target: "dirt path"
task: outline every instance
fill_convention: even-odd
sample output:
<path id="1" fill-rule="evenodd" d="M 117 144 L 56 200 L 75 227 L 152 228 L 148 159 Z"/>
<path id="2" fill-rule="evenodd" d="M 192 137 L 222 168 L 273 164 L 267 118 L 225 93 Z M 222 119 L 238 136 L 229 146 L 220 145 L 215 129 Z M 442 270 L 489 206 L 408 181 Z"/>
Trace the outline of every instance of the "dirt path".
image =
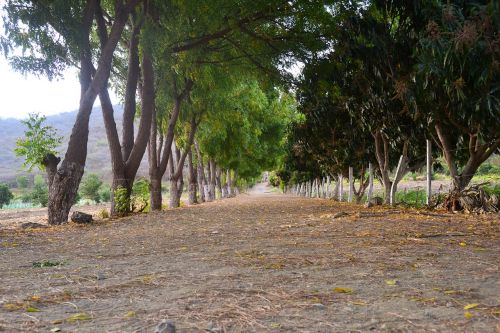
<path id="1" fill-rule="evenodd" d="M 264 186 L 248 195 L 207 204 L 104 222 L 82 227 L 74 225 L 30 231 L 0 231 L 0 332 L 48 332 L 56 327 L 62 332 L 151 332 L 162 319 L 172 319 L 180 332 L 496 332 L 500 330 L 500 309 L 498 215 L 476 217 L 383 209 L 367 210 L 358 206 L 319 199 L 307 199 L 268 193 Z M 34 267 L 49 260 L 63 265 L 52 267 Z M 346 212 L 345 216 L 334 218 L 338 212 Z"/>

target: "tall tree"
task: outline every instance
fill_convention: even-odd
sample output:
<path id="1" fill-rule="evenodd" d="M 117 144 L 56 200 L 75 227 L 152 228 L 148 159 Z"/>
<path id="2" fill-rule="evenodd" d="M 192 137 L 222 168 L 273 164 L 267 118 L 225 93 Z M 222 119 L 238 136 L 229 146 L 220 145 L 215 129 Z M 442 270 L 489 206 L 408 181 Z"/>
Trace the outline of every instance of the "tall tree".
<path id="1" fill-rule="evenodd" d="M 113 55 L 131 11 L 135 8 L 140 0 L 114 1 L 110 15 L 113 19 L 109 37 L 96 56 L 90 41 L 95 16 L 100 0 L 76 1 L 29 1 L 9 0 L 2 6 L 7 15 L 4 20 L 7 39 L 1 38 L 5 50 L 20 47 L 25 51 L 20 57 L 13 54 L 8 55 L 14 67 L 23 72 L 30 72 L 40 75 L 46 75 L 50 78 L 57 76 L 68 66 L 78 66 L 81 89 L 80 105 L 64 159 L 59 165 L 60 158 L 46 159 L 46 166 L 50 184 L 48 210 L 50 224 L 67 223 L 69 211 L 74 202 L 84 169 L 87 153 L 88 131 L 89 119 L 95 99 L 107 82 L 111 71 Z"/>

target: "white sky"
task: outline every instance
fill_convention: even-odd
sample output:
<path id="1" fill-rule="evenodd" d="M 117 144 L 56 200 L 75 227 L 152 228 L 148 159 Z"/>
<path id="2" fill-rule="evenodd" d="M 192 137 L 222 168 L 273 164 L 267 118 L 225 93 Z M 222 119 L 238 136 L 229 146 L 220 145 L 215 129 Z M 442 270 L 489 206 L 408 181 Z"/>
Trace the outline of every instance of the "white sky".
<path id="1" fill-rule="evenodd" d="M 80 90 L 78 78 L 75 70 L 70 70 L 65 73 L 63 80 L 55 81 L 50 82 L 47 78 L 38 78 L 32 75 L 25 76 L 13 70 L 3 56 L 0 54 L 0 118 L 24 118 L 30 113 L 39 113 L 44 115 L 48 115 L 77 110 L 79 105 L 79 100 Z"/>
<path id="2" fill-rule="evenodd" d="M 68 69 L 64 74 L 62 79 L 50 81 L 46 78 L 32 75 L 24 75 L 12 69 L 5 58 L 0 53 L 0 118 L 15 118 L 20 119 L 27 118 L 28 114 L 33 113 L 39 113 L 43 115 L 51 115 L 78 110 L 80 95 L 80 85 L 76 69 Z M 109 90 L 110 96 L 113 103 L 118 103 L 118 99 L 112 90 Z M 97 97 L 94 106 L 101 105 Z"/>

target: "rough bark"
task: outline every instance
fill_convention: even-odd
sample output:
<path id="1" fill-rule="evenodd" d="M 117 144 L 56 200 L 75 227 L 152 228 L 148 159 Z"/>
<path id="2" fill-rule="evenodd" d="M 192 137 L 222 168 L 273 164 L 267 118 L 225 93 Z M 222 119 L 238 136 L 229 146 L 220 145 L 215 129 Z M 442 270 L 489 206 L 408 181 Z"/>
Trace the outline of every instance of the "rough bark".
<path id="1" fill-rule="evenodd" d="M 191 148 L 188 152 L 187 158 L 188 162 L 188 183 L 189 181 L 188 190 L 188 201 L 189 205 L 197 204 L 198 203 L 197 198 L 197 177 L 193 163 L 193 158 Z"/>
<path id="2" fill-rule="evenodd" d="M 199 145 L 197 141 L 195 139 L 194 144 L 195 148 L 197 157 L 197 171 L 198 187 L 200 194 L 200 201 L 205 203 L 206 199 L 205 194 L 206 180 L 203 163 L 203 161 Z"/>
<path id="3" fill-rule="evenodd" d="M 481 164 L 485 161 L 497 150 L 500 145 L 500 138 L 488 143 L 481 144 L 478 132 L 468 133 L 469 139 L 468 151 L 469 157 L 461 172 L 458 171 L 455 158 L 453 152 L 453 148 L 444 126 L 438 123 L 434 126 L 436 131 L 442 152 L 449 169 L 453 184 L 453 191 L 461 191 L 467 187 Z"/>
<path id="4" fill-rule="evenodd" d="M 75 199 L 84 169 L 87 155 L 88 128 L 91 111 L 98 94 L 105 86 L 110 74 L 114 52 L 121 36 L 130 12 L 137 4 L 139 0 L 130 0 L 125 5 L 117 1 L 117 13 L 108 38 L 103 45 L 97 69 L 95 69 L 92 63 L 90 43 L 90 32 L 94 16 L 96 12 L 98 2 L 94 0 L 88 0 L 84 9 L 81 28 L 82 41 L 80 59 L 80 76 L 81 94 L 79 110 L 74 124 L 64 159 L 55 173 L 51 170 L 51 184 L 49 189 L 48 218 L 49 224 L 62 224 L 68 222 L 69 211 Z"/>
<path id="5" fill-rule="evenodd" d="M 172 145 L 174 138 L 175 129 L 181 109 L 182 102 L 188 97 L 193 85 L 193 81 L 189 80 L 186 83 L 184 88 L 181 93 L 175 96 L 174 101 L 174 105 L 169 117 L 167 130 L 165 136 L 162 132 L 158 133 L 162 119 L 157 119 L 156 114 L 154 115 L 151 124 L 151 128 L 148 149 L 149 175 L 151 182 L 160 183 L 162 178 L 166 171 L 172 152 Z M 162 195 L 160 190 L 159 192 L 151 193 L 150 203 L 151 201 L 151 210 L 161 210 Z"/>

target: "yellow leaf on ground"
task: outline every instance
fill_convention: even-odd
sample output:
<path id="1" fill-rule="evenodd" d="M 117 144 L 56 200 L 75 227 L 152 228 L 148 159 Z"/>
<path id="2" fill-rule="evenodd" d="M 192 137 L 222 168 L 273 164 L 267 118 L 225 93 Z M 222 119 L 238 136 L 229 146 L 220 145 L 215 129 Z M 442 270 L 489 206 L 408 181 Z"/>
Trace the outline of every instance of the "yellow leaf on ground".
<path id="1" fill-rule="evenodd" d="M 472 304 L 468 304 L 464 306 L 464 310 L 467 310 L 475 308 L 480 305 L 477 303 L 470 303 Z"/>
<path id="2" fill-rule="evenodd" d="M 397 284 L 397 280 L 393 279 L 394 280 L 387 280 L 384 282 L 388 285 L 393 286 Z"/>
<path id="3" fill-rule="evenodd" d="M 464 317 L 468 319 L 472 318 L 474 316 L 471 312 L 467 311 L 464 313 Z"/>
<path id="4" fill-rule="evenodd" d="M 462 246 L 466 246 L 466 243 L 464 242 L 460 242 L 459 245 Z"/>
<path id="5" fill-rule="evenodd" d="M 458 292 L 454 290 L 453 290 L 445 290 L 444 293 L 447 294 L 454 294 Z"/>
<path id="6" fill-rule="evenodd" d="M 333 289 L 335 290 L 334 291 L 338 293 L 351 293 L 354 291 L 351 288 L 337 287 Z"/>
<path id="7" fill-rule="evenodd" d="M 78 313 L 71 316 L 66 319 L 69 322 L 74 322 L 84 320 L 89 320 L 93 318 L 88 314 L 84 312 L 80 313 Z"/>
<path id="8" fill-rule="evenodd" d="M 136 312 L 132 311 L 128 311 L 125 315 L 126 318 L 131 318 L 136 316 Z"/>

